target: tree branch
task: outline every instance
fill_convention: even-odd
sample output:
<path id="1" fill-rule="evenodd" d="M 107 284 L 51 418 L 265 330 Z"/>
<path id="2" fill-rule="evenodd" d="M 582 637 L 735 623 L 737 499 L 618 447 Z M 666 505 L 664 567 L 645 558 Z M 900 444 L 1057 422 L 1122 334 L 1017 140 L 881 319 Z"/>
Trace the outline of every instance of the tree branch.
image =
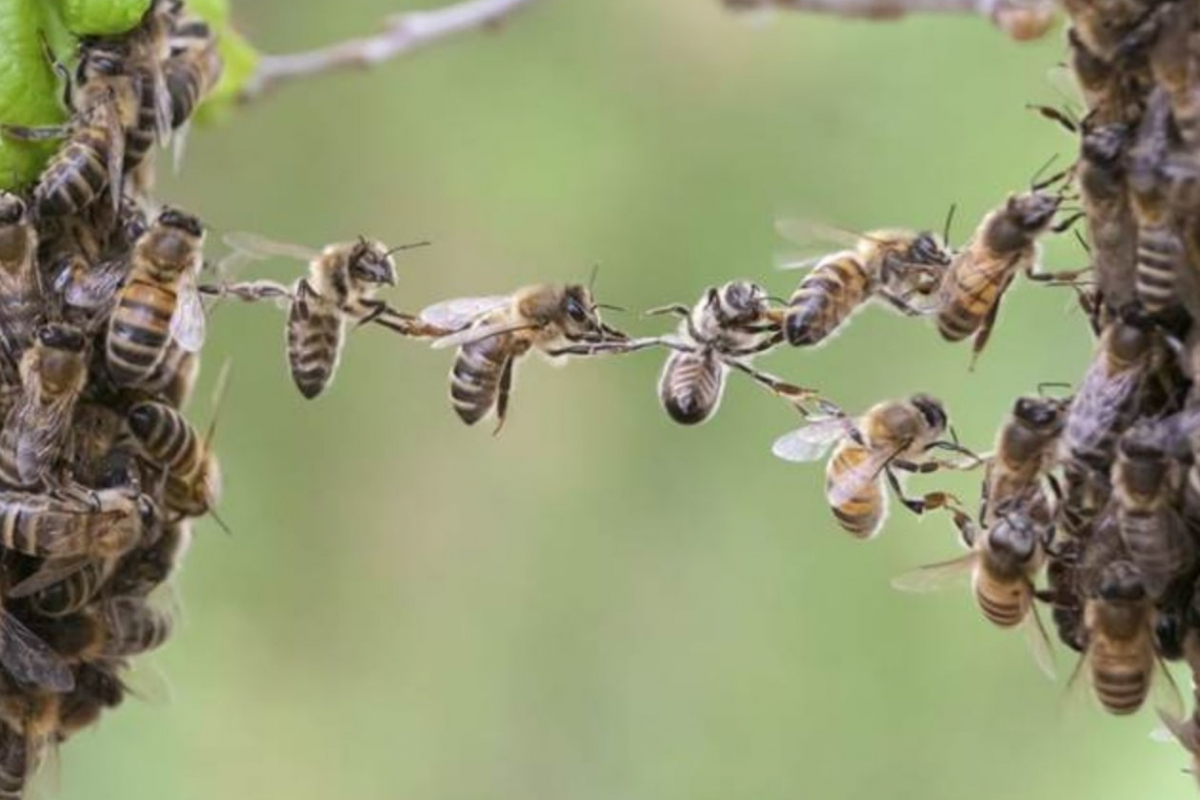
<path id="1" fill-rule="evenodd" d="M 1017 41 L 1035 39 L 1047 34 L 1057 20 L 1057 6 L 1053 0 L 722 0 L 726 7 L 739 10 L 765 9 L 770 8 L 829 14 L 843 17 L 873 19 L 896 19 L 912 13 L 968 13 L 983 15 Z"/>
<path id="2" fill-rule="evenodd" d="M 409 12 L 395 15 L 387 21 L 385 30 L 378 35 L 350 40 L 307 52 L 282 55 L 266 55 L 261 58 L 254 74 L 242 89 L 239 99 L 244 102 L 254 99 L 284 82 L 325 72 L 350 68 L 367 68 L 436 43 L 461 32 L 498 26 L 503 20 L 534 0 L 465 0 L 436 10 Z"/>

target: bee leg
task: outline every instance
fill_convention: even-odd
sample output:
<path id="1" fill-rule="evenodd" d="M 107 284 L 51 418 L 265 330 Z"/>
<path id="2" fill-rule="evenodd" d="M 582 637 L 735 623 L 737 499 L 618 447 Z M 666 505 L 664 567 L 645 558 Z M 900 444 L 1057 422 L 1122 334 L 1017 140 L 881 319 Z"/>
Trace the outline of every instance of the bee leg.
<path id="1" fill-rule="evenodd" d="M 962 543 L 969 549 L 973 548 L 978 537 L 981 526 L 975 524 L 967 514 L 958 509 L 951 508 L 954 518 L 954 522 L 959 532 Z"/>
<path id="2" fill-rule="evenodd" d="M 774 334 L 770 337 L 757 344 L 750 347 L 739 349 L 726 349 L 721 352 L 722 355 L 734 358 L 741 358 L 758 354 L 768 351 L 782 344 L 784 338 L 784 334 L 776 328 L 768 328 L 763 332 L 773 330 Z"/>
<path id="3" fill-rule="evenodd" d="M 746 374 L 757 383 L 768 390 L 792 403 L 803 415 L 807 416 L 807 411 L 802 407 L 803 402 L 817 396 L 817 391 L 798 386 L 767 373 L 758 370 L 736 359 L 724 358 L 723 363 Z"/>
<path id="4" fill-rule="evenodd" d="M 40 126 L 29 126 L 9 124 L 0 124 L 0 132 L 7 137 L 21 141 L 35 142 L 66 139 L 70 131 L 69 127 L 64 125 Z"/>
<path id="5" fill-rule="evenodd" d="M 512 383 L 515 359 L 511 357 L 506 360 L 502 370 L 498 388 L 497 409 L 497 424 L 492 436 L 498 436 L 503 428 L 506 420 L 509 397 Z"/>
<path id="6" fill-rule="evenodd" d="M 923 312 L 910 305 L 902 298 L 884 290 L 880 290 L 877 294 L 890 305 L 904 315 L 913 317 L 924 316 Z"/>
<path id="7" fill-rule="evenodd" d="M 962 504 L 955 495 L 940 491 L 928 493 L 918 498 L 911 498 L 906 495 L 892 467 L 917 472 L 932 472 L 937 468 L 937 464 L 928 464 L 934 469 L 925 469 L 927 464 L 911 464 L 910 462 L 894 461 L 885 471 L 889 484 L 899 501 L 914 513 L 920 515 L 939 508 L 946 508 L 957 514 L 963 513 L 957 508 Z"/>
<path id="8" fill-rule="evenodd" d="M 687 306 L 680 304 L 671 304 L 666 306 L 656 307 L 648 310 L 644 312 L 644 316 L 664 315 L 668 314 L 683 317 L 689 317 L 691 312 Z"/>
<path id="9" fill-rule="evenodd" d="M 669 342 L 658 337 L 647 337 L 638 339 L 619 341 L 608 341 L 577 343 L 546 351 L 547 355 L 552 357 L 573 355 L 577 356 L 620 355 L 634 352 L 657 345 L 672 346 Z"/>
<path id="10" fill-rule="evenodd" d="M 997 295 L 996 299 L 983 321 L 980 328 L 976 333 L 973 339 L 972 354 L 969 370 L 973 372 L 977 361 L 983 350 L 989 340 L 997 319 L 999 310 L 1004 294 L 1008 287 L 1008 281 Z"/>

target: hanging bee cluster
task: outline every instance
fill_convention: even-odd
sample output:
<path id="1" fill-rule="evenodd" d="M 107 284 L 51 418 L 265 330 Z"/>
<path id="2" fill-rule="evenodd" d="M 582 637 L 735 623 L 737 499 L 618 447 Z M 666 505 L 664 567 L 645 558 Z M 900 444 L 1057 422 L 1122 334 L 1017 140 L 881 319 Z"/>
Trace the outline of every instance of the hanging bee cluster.
<path id="1" fill-rule="evenodd" d="M 0 608 L 0 798 L 19 798 L 47 751 L 122 702 L 127 686 L 121 677 L 131 657 L 161 645 L 172 629 L 171 613 L 151 594 L 172 575 L 191 538 L 191 520 L 210 511 L 219 494 L 219 471 L 208 441 L 182 415 L 197 376 L 204 318 L 195 284 L 202 262 L 203 227 L 195 216 L 151 202 L 154 146 L 177 136 L 222 71 L 212 32 L 175 0 L 158 0 L 137 28 L 123 36 L 82 38 L 76 64 L 70 71 L 47 55 L 65 85 L 66 125 L 47 127 L 1 126 L 0 135 L 17 142 L 61 141 L 35 185 L 24 192 L 0 193 Z"/>

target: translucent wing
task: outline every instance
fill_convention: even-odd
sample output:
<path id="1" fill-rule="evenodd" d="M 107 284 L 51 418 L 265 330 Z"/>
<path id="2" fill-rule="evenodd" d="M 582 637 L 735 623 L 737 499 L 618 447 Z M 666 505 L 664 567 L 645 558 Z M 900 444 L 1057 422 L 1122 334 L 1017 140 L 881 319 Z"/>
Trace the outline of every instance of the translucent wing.
<path id="1" fill-rule="evenodd" d="M 8 593 L 9 597 L 18 598 L 32 595 L 59 583 L 88 566 L 94 560 L 86 556 L 67 556 L 47 559 L 39 569 L 31 575 L 11 587 Z"/>
<path id="2" fill-rule="evenodd" d="M 848 433 L 848 421 L 843 417 L 826 417 L 818 420 L 783 435 L 774 442 L 772 449 L 774 455 L 786 461 L 799 462 L 809 462 L 821 459 L 836 442 Z"/>
<path id="3" fill-rule="evenodd" d="M 458 331 L 470 325 L 482 315 L 506 305 L 511 300 L 510 295 L 498 296 L 471 297 L 448 300 L 427 307 L 418 314 L 420 321 L 436 327 L 452 331 Z"/>
<path id="4" fill-rule="evenodd" d="M 276 257 L 290 258 L 307 262 L 318 256 L 317 251 L 301 246 L 276 241 L 254 234 L 246 232 L 233 232 L 223 236 L 223 241 L 231 248 L 249 258 L 258 260 Z"/>
<path id="5" fill-rule="evenodd" d="M 172 131 L 172 120 L 171 99 L 160 63 L 157 59 L 148 59 L 147 67 L 150 71 L 151 89 L 153 97 L 156 138 L 159 144 L 164 146 L 169 142 Z"/>
<path id="6" fill-rule="evenodd" d="M 528 323 L 517 321 L 506 321 L 490 324 L 476 325 L 436 339 L 430 346 L 434 349 L 444 349 L 473 343 L 497 336 L 534 327 Z"/>
<path id="7" fill-rule="evenodd" d="M 1151 683 L 1149 701 L 1160 717 L 1169 717 L 1181 720 L 1185 714 L 1185 704 L 1178 686 L 1173 677 L 1165 661 L 1155 654 L 1156 670 Z"/>
<path id="8" fill-rule="evenodd" d="M 199 352 L 205 339 L 206 326 L 205 311 L 195 284 L 194 276 L 184 280 L 179 293 L 175 309 L 171 318 L 170 329 L 175 340 L 183 350 L 193 353 Z"/>
<path id="9" fill-rule="evenodd" d="M 867 457 L 832 480 L 827 492 L 827 501 L 834 506 L 841 506 L 852 500 L 872 484 L 878 480 L 884 469 L 900 450 L 900 448 L 868 451 Z"/>
<path id="10" fill-rule="evenodd" d="M 67 266 L 55 279 L 55 286 L 62 291 L 66 303 L 77 308 L 98 309 L 106 306 L 114 300 L 116 293 L 128 272 L 128 264 L 123 259 L 99 263 L 85 270 L 74 263 Z"/>
<path id="11" fill-rule="evenodd" d="M 20 682 L 40 687 L 52 692 L 65 693 L 74 688 L 74 678 L 67 663 L 41 639 L 34 634 L 15 617 L 6 611 L 0 609 L 0 662 L 8 672 Z"/>
<path id="12" fill-rule="evenodd" d="M 106 167 L 109 179 L 109 192 L 114 211 L 119 212 L 124 183 L 123 165 L 124 161 L 124 146 L 125 138 L 124 133 L 114 105 L 103 111 L 105 118 L 104 123 L 108 130 L 109 144 Z"/>
<path id="13" fill-rule="evenodd" d="M 172 163 L 173 171 L 176 175 L 181 171 L 186 149 L 187 141 L 191 126 L 191 120 L 189 119 L 182 124 L 179 128 L 175 130 L 172 136 Z"/>
<path id="14" fill-rule="evenodd" d="M 807 219 L 785 218 L 776 220 L 775 229 L 780 236 L 796 244 L 807 247 L 820 244 L 835 245 L 839 248 L 854 248 L 862 237 L 862 234 L 829 224 Z"/>
<path id="15" fill-rule="evenodd" d="M 896 577 L 891 582 L 893 587 L 901 591 L 916 593 L 923 593 L 942 590 L 960 583 L 971 574 L 977 561 L 976 552 L 969 552 L 961 556 L 951 560 L 925 565 Z"/>
<path id="16" fill-rule="evenodd" d="M 1031 605 L 1030 612 L 1021 624 L 1027 645 L 1034 660 L 1040 670 L 1052 680 L 1056 679 L 1056 667 L 1049 635 L 1041 618 L 1036 602 Z"/>

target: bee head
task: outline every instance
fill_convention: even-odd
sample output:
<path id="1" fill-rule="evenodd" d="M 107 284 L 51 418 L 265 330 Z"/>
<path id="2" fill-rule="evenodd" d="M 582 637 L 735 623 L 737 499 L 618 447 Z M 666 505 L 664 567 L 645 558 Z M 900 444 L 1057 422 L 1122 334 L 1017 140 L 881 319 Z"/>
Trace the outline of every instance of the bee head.
<path id="1" fill-rule="evenodd" d="M 1039 538 L 1037 527 L 1027 514 L 1003 504 L 997 511 L 997 519 L 988 533 L 988 546 L 995 552 L 1008 555 L 1018 562 L 1025 562 L 1033 557 Z"/>
<path id="2" fill-rule="evenodd" d="M 167 207 L 160 212 L 157 221 L 160 226 L 181 231 L 192 237 L 199 238 L 203 237 L 204 233 L 203 225 L 198 217 L 175 208 Z"/>
<path id="3" fill-rule="evenodd" d="M 1013 409 L 1013 417 L 1029 428 L 1040 431 L 1055 432 L 1063 426 L 1063 406 L 1061 402 L 1043 397 L 1020 397 L 1015 403 Z"/>
<path id="4" fill-rule="evenodd" d="M 0 191 L 0 225 L 16 225 L 22 223 L 26 218 L 27 208 L 25 203 L 18 195 L 8 192 Z"/>
<path id="5" fill-rule="evenodd" d="M 1007 203 L 1007 214 L 1014 224 L 1027 235 L 1041 232 L 1049 225 L 1063 200 L 1060 194 L 1037 191 L 1012 196 Z"/>
<path id="6" fill-rule="evenodd" d="M 917 234 L 909 246 L 906 260 L 911 263 L 933 265 L 948 265 L 951 260 L 950 253 L 937 235 L 929 231 L 922 231 Z"/>
<path id="7" fill-rule="evenodd" d="M 1141 359 L 1153 345 L 1153 324 L 1140 309 L 1131 306 L 1120 314 L 1118 318 L 1113 320 L 1106 332 L 1106 346 L 1113 359 L 1129 365 Z"/>
<path id="8" fill-rule="evenodd" d="M 1118 560 L 1105 565 L 1101 571 L 1097 587 L 1097 594 L 1102 600 L 1122 602 L 1136 602 L 1145 598 L 1146 590 L 1140 570 L 1129 560 Z"/>
<path id="9" fill-rule="evenodd" d="M 1081 144 L 1081 154 L 1085 161 L 1098 165 L 1107 166 L 1116 164 L 1122 155 L 1129 139 L 1130 131 L 1127 125 L 1119 123 L 1112 123 L 1091 127 L 1086 125 Z"/>
<path id="10" fill-rule="evenodd" d="M 945 430 L 948 424 L 948 416 L 942 402 L 933 396 L 921 393 L 912 396 L 910 402 L 920 413 L 925 423 L 929 426 L 931 430 L 939 432 Z"/>
<path id="11" fill-rule="evenodd" d="M 131 53 L 129 45 L 125 40 L 106 37 L 83 37 L 80 41 L 78 73 L 86 80 L 90 76 L 114 77 L 129 74 L 128 64 Z"/>
<path id="12" fill-rule="evenodd" d="M 767 293 L 762 287 L 749 281 L 740 280 L 727 283 L 715 290 L 711 296 L 714 311 L 722 322 L 728 324 L 748 323 L 754 321 L 760 316 L 767 301 Z"/>
<path id="13" fill-rule="evenodd" d="M 39 343 L 46 348 L 74 353 L 82 352 L 86 345 L 86 339 L 82 331 L 74 326 L 57 323 L 48 323 L 39 328 L 36 335 Z"/>
<path id="14" fill-rule="evenodd" d="M 348 270 L 352 277 L 365 283 L 394 286 L 397 281 L 395 262 L 385 247 L 380 243 L 360 237 L 352 249 L 348 259 Z"/>

